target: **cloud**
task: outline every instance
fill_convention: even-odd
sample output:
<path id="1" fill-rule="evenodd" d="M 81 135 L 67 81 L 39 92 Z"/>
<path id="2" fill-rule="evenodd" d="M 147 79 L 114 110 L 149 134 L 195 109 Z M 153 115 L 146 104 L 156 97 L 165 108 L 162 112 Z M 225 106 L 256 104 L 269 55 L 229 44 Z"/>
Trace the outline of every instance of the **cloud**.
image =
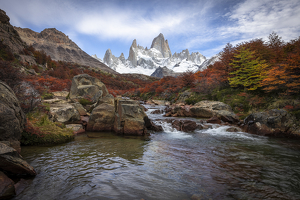
<path id="1" fill-rule="evenodd" d="M 223 47 L 229 42 L 235 44 L 240 41 L 245 41 L 257 38 L 266 38 L 273 31 L 277 32 L 285 41 L 298 37 L 300 32 L 300 0 L 216 0 L 212 1 L 198 0 L 179 1 L 179 0 L 168 1 L 158 0 L 149 1 L 143 0 L 128 1 L 114 0 L 109 1 L 93 0 L 84 1 L 76 0 L 66 0 L 62 1 L 56 0 L 49 1 L 41 0 L 10 0 L 1 2 L 1 7 L 7 12 L 11 19 L 13 25 L 35 29 L 35 31 L 40 31 L 45 28 L 54 27 L 68 34 L 79 43 L 85 36 L 84 42 L 88 41 L 86 37 L 98 42 L 107 44 L 107 41 L 114 43 L 126 44 L 130 43 L 133 39 L 137 39 L 138 44 L 149 47 L 153 38 L 162 32 L 169 42 L 172 52 L 179 51 L 188 48 L 193 51 L 197 50 L 210 53 L 216 52 L 218 48 Z M 122 52 L 128 51 L 128 48 Z M 108 46 L 105 48 L 112 48 Z"/>
<path id="2" fill-rule="evenodd" d="M 185 14 L 180 14 L 173 16 L 169 14 L 153 16 L 149 17 L 143 17 L 144 13 L 140 12 L 133 12 L 130 10 L 119 10 L 117 7 L 113 10 L 106 10 L 99 14 L 97 13 L 85 15 L 76 25 L 76 30 L 81 33 L 91 35 L 95 35 L 103 40 L 109 39 L 110 40 L 118 39 L 119 40 L 131 40 L 136 39 L 143 42 L 151 40 L 160 33 L 169 33 L 181 24 L 186 18 Z"/>
<path id="3" fill-rule="evenodd" d="M 280 35 L 287 40 L 293 39 L 299 35 L 300 27 L 300 4 L 298 0 L 248 0 L 244 2 L 239 4 L 235 8 L 231 13 L 227 13 L 229 20 L 235 25 L 227 27 L 223 27 L 222 30 L 224 34 L 229 35 L 233 33 L 239 35 L 244 39 L 261 38 L 265 38 L 273 31 L 277 32 Z"/>

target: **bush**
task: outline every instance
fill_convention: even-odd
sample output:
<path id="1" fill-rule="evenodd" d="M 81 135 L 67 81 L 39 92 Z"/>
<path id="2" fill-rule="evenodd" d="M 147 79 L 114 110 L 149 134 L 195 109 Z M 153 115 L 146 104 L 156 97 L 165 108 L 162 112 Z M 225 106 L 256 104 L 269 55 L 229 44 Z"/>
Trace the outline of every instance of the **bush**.
<path id="1" fill-rule="evenodd" d="M 46 93 L 42 95 L 42 98 L 45 99 L 52 99 L 54 97 L 53 93 Z"/>

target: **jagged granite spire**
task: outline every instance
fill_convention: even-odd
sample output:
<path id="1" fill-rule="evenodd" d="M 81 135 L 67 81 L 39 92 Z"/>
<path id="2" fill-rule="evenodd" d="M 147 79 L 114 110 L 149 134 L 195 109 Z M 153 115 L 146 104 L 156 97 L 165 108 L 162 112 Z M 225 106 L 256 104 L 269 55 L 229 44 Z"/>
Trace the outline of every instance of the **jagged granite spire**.
<path id="1" fill-rule="evenodd" d="M 154 48 L 160 51 L 162 54 L 164 58 L 170 58 L 172 56 L 171 51 L 168 44 L 168 41 L 164 39 L 164 37 L 162 33 L 160 33 L 157 37 L 153 39 L 152 43 L 151 48 Z"/>
<path id="2" fill-rule="evenodd" d="M 107 64 L 109 66 L 111 64 L 112 58 L 112 53 L 110 49 L 107 49 L 107 50 L 103 59 L 103 62 Z"/>
<path id="3" fill-rule="evenodd" d="M 128 59 L 132 64 L 132 65 L 136 67 L 137 65 L 137 56 L 135 50 L 137 48 L 137 44 L 136 39 L 134 39 L 131 46 L 129 51 L 129 55 Z"/>
<path id="4" fill-rule="evenodd" d="M 122 52 L 119 58 L 124 65 L 126 61 L 125 58 L 125 57 L 123 53 Z"/>

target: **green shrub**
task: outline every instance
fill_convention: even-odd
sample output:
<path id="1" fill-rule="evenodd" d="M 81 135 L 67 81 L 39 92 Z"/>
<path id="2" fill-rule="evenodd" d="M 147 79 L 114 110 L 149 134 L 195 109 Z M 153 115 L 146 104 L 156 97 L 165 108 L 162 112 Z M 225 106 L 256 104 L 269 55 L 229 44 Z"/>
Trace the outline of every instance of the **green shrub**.
<path id="1" fill-rule="evenodd" d="M 45 99 L 52 99 L 54 97 L 53 93 L 46 93 L 42 95 L 42 98 Z"/>
<path id="2" fill-rule="evenodd" d="M 90 100 L 83 98 L 79 100 L 79 103 L 83 105 L 84 106 L 93 104 Z"/>

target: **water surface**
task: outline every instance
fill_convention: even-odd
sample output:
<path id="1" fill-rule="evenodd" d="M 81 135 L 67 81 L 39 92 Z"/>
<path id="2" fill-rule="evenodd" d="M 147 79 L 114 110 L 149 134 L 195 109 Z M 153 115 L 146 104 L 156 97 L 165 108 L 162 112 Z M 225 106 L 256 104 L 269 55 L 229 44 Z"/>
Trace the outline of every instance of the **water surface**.
<path id="1" fill-rule="evenodd" d="M 90 138 L 86 135 L 77 136 L 75 141 L 66 144 L 50 147 L 22 147 L 22 155 L 36 170 L 38 174 L 34 179 L 30 180 L 27 188 L 14 199 L 146 199 L 265 199 L 300 199 L 300 148 L 299 141 L 270 138 L 243 133 L 226 132 L 227 126 L 215 126 L 211 129 L 194 131 L 194 133 L 186 133 L 174 130 L 167 122 L 155 121 L 163 126 L 164 132 L 152 134 L 149 138 L 141 137 L 124 137 L 109 133 L 89 133 Z M 149 117 L 155 120 L 163 118 L 161 114 L 157 115 L 149 114 L 154 108 L 148 110 Z"/>

